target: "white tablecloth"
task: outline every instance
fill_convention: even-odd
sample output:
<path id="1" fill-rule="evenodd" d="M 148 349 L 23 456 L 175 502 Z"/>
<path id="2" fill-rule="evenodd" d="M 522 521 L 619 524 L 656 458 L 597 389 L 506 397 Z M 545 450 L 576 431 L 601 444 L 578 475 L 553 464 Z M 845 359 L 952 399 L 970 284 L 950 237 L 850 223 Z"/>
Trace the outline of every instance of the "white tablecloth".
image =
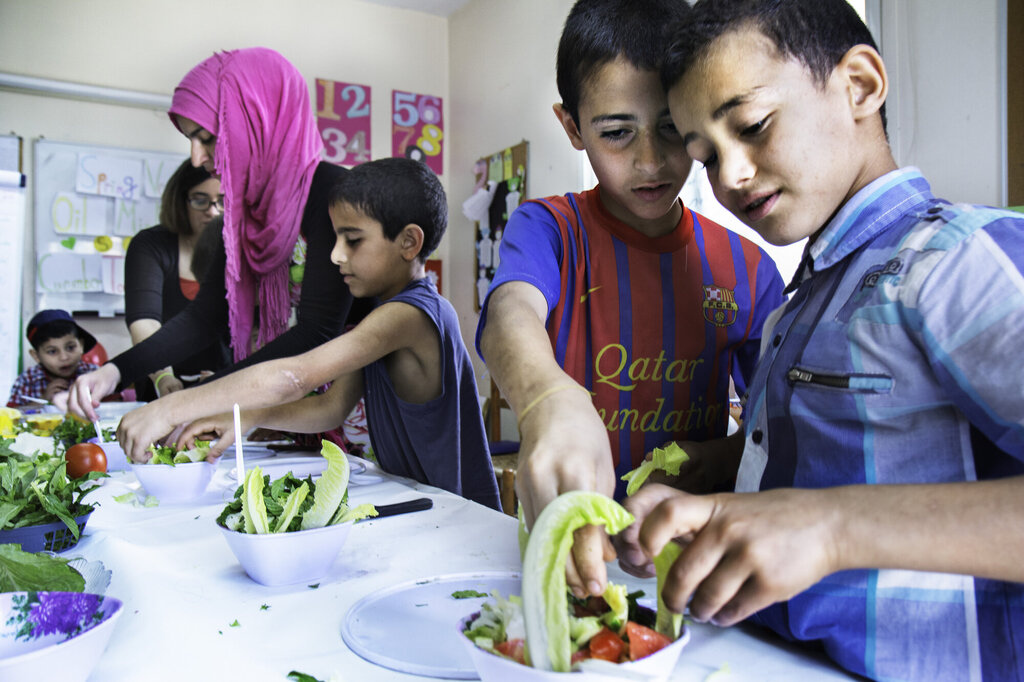
<path id="1" fill-rule="evenodd" d="M 378 680 L 426 679 L 390 670 L 362 659 L 347 647 L 340 634 L 346 611 L 364 595 L 407 581 L 465 572 L 519 571 L 516 520 L 435 488 L 380 473 L 373 466 L 352 478 L 349 503 L 386 504 L 424 496 L 434 500 L 432 510 L 356 523 L 339 557 L 315 589 L 305 585 L 266 587 L 252 581 L 240 568 L 214 521 L 235 488 L 232 459 L 224 457 L 204 497 L 195 504 L 144 508 L 114 502 L 112 498 L 131 490 L 142 492 L 132 473 L 116 473 L 90 496 L 102 504 L 91 517 L 81 543 L 65 555 L 101 561 L 113 574 L 107 593 L 124 601 L 126 610 L 90 680 L 108 682 L 126 680 L 283 680 L 292 669 L 326 679 L 366 682 Z M 730 673 L 721 682 L 748 680 L 847 680 L 852 679 L 821 657 L 794 648 L 774 637 L 743 628 L 722 629 L 697 624 L 672 679 L 701 680 L 728 663 Z M 254 461 L 275 479 L 290 469 L 300 476 L 323 469 L 321 457 L 292 455 Z M 654 594 L 654 581 L 639 581 L 610 566 L 613 579 Z"/>

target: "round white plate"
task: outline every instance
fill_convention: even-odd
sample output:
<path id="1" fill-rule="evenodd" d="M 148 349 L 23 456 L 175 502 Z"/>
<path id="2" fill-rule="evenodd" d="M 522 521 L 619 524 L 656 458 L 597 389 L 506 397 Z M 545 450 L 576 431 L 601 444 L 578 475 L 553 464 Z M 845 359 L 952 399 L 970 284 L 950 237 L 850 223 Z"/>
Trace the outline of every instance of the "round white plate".
<path id="1" fill-rule="evenodd" d="M 461 619 L 480 610 L 482 604 L 495 589 L 504 597 L 521 592 L 521 578 L 518 572 L 479 572 L 446 575 L 401 583 L 368 595 L 353 605 L 346 615 L 342 627 L 342 636 L 346 644 L 361 657 L 380 666 L 397 671 L 432 677 L 462 679 L 477 679 L 478 675 L 471 659 L 459 639 L 458 624 Z M 461 590 L 474 590 L 489 595 L 484 597 L 456 599 L 451 594 Z"/>

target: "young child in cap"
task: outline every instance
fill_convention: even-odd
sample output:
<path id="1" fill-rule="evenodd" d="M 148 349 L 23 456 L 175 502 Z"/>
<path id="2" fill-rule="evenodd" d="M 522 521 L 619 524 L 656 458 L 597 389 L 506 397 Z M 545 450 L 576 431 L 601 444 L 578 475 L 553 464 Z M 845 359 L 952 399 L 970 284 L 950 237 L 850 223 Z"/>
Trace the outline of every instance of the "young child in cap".
<path id="1" fill-rule="evenodd" d="M 41 310 L 33 316 L 28 325 L 26 335 L 33 348 L 28 352 L 38 364 L 22 373 L 14 382 L 7 407 L 21 407 L 32 403 L 32 398 L 50 401 L 55 394 L 67 390 L 76 377 L 99 368 L 96 364 L 82 360 L 82 356 L 96 346 L 96 338 L 75 323 L 69 312 L 58 309 Z"/>

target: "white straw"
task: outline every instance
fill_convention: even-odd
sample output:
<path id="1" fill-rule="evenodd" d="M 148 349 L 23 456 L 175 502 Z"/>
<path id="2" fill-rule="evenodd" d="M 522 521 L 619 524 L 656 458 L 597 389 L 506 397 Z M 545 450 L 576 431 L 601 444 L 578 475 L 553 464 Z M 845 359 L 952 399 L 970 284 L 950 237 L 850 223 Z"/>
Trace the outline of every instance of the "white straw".
<path id="1" fill-rule="evenodd" d="M 235 440 L 236 470 L 238 480 L 240 484 L 244 483 L 244 466 L 242 444 L 242 436 L 240 422 L 240 413 L 239 406 L 236 402 L 233 407 L 234 420 Z"/>
<path id="2" fill-rule="evenodd" d="M 105 442 L 98 419 L 92 422 L 95 430 L 97 439 L 101 443 Z M 83 385 L 83 389 L 85 394 L 86 399 L 90 407 L 92 407 L 92 400 L 90 391 L 87 385 Z"/>

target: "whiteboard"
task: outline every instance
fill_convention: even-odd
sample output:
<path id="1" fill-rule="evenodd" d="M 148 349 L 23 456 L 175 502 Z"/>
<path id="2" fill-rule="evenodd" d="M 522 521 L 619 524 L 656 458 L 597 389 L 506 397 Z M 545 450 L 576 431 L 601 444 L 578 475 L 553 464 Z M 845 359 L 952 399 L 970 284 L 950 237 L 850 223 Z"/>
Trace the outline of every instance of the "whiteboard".
<path id="1" fill-rule="evenodd" d="M 24 176 L 18 171 L 16 161 L 14 169 L 0 169 L 0 293 L 0 349 L 0 391 L 9 391 L 18 374 L 21 332 L 21 304 L 25 201 Z M 2 137 L 2 145 L 8 147 L 6 143 L 10 138 Z"/>
<path id="2" fill-rule="evenodd" d="M 58 142 L 37 139 L 34 144 L 34 212 L 36 309 L 59 308 L 72 312 L 93 312 L 105 317 L 124 313 L 124 254 L 131 239 L 139 230 L 158 224 L 160 196 L 169 177 L 186 157 L 180 154 Z"/>

